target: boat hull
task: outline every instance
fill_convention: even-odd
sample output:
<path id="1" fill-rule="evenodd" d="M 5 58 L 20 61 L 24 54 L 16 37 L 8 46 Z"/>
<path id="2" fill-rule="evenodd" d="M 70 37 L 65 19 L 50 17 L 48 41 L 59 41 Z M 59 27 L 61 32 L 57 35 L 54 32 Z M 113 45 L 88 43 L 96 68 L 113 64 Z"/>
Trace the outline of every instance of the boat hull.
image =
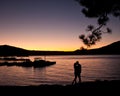
<path id="1" fill-rule="evenodd" d="M 19 62 L 7 63 L 9 62 L 0 63 L 0 66 L 15 66 L 28 67 L 44 67 L 56 64 L 56 62 L 52 61 L 43 61 L 45 62 L 41 61 L 37 61 L 39 62 Z"/>

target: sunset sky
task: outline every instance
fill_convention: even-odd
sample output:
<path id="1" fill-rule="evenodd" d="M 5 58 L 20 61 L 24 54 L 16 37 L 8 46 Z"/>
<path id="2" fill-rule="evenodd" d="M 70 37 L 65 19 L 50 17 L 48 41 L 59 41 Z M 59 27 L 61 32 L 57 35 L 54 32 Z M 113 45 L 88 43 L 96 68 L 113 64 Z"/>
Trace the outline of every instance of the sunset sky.
<path id="1" fill-rule="evenodd" d="M 74 0 L 0 0 L 0 45 L 4 45 L 5 44 L 13 46 L 19 47 L 30 50 L 39 50 L 60 51 L 73 51 L 80 48 L 80 47 L 84 45 L 79 38 L 78 38 L 80 34 L 84 34 L 86 29 L 87 25 L 92 24 L 96 24 L 96 19 L 91 19 L 87 18 L 81 13 L 81 9 L 82 7 Z M 109 23 L 109 27 L 111 27 L 113 32 L 112 34 L 104 34 L 103 38 L 99 43 L 92 47 L 92 48 L 96 48 L 104 46 L 116 41 L 120 40 L 120 19 L 115 18 L 111 17 L 112 18 L 110 22 Z"/>

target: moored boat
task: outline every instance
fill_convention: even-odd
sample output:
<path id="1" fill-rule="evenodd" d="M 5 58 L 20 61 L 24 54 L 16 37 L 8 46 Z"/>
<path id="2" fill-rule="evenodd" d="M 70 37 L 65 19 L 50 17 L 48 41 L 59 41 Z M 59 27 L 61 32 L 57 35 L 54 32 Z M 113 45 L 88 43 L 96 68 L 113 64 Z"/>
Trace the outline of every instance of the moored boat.
<path id="1" fill-rule="evenodd" d="M 15 66 L 28 67 L 44 67 L 56 64 L 56 62 L 54 61 L 50 61 L 44 60 L 40 58 L 34 58 L 34 61 L 32 61 L 29 59 L 22 59 L 21 62 L 19 58 L 17 62 L 17 59 L 10 61 L 12 60 L 8 61 L 10 60 L 6 60 L 2 62 L 0 62 L 0 66 Z"/>

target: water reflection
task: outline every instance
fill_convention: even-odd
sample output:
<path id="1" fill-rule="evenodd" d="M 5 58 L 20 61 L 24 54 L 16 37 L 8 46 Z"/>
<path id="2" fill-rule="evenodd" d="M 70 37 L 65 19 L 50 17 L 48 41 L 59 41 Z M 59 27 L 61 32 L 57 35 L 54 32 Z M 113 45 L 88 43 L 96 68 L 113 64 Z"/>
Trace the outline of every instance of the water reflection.
<path id="1" fill-rule="evenodd" d="M 73 70 L 73 66 L 74 62 L 78 60 L 82 65 L 82 72 L 81 76 L 82 82 L 88 81 L 99 80 L 114 80 L 120 79 L 120 61 L 119 63 L 120 56 L 118 55 L 113 55 L 115 56 L 109 55 L 93 55 L 95 56 L 89 55 L 91 56 L 87 55 L 82 56 L 47 56 L 46 59 L 49 60 L 56 61 L 56 64 L 48 67 L 43 68 L 39 68 L 27 67 L 29 68 L 24 67 L 10 66 L 11 67 L 4 66 L 0 66 L 0 85 L 17 85 L 22 86 L 31 85 L 50 84 L 71 84 L 71 83 L 74 78 Z M 29 56 L 29 57 L 32 61 L 36 56 Z M 42 56 L 37 56 L 40 57 L 44 57 Z"/>

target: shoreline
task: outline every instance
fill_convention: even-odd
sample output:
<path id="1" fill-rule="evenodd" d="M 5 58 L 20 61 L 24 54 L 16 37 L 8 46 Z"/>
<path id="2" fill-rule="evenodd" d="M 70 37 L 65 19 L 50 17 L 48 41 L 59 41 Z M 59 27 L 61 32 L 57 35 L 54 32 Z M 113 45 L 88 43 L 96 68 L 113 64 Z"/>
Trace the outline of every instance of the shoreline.
<path id="1" fill-rule="evenodd" d="M 46 85 L 30 86 L 0 86 L 0 90 L 1 90 L 0 94 L 4 94 L 15 95 L 21 94 L 22 95 L 26 94 L 31 95 L 35 95 L 33 96 L 37 95 L 37 96 L 42 94 L 47 95 L 57 95 L 57 94 L 61 96 L 62 95 L 64 96 L 66 94 L 68 95 L 75 94 L 73 95 L 77 94 L 82 95 L 80 94 L 89 95 L 98 95 L 102 94 L 100 95 L 109 94 L 115 94 L 113 95 L 118 94 L 116 95 L 120 94 L 119 90 L 120 88 L 120 80 L 113 80 L 109 81 L 105 80 L 104 81 L 96 80 L 98 81 L 88 82 L 82 82 L 78 84 L 72 85 L 68 84 L 70 85 L 56 85 L 58 84 L 52 85 Z"/>

